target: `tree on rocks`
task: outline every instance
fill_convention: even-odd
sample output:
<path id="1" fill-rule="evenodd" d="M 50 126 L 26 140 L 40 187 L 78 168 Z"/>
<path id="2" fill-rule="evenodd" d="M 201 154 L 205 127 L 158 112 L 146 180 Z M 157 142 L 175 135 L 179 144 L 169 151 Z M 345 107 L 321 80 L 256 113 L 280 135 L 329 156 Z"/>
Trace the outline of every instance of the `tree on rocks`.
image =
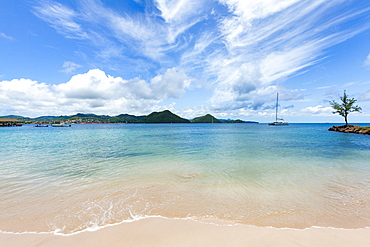
<path id="1" fill-rule="evenodd" d="M 351 112 L 359 112 L 363 109 L 357 105 L 354 105 L 354 104 L 357 100 L 354 98 L 348 98 L 348 95 L 346 94 L 346 90 L 344 90 L 344 94 L 341 98 L 340 96 L 341 102 L 342 103 L 339 103 L 334 100 L 329 102 L 334 110 L 333 113 L 334 114 L 338 113 L 339 115 L 343 116 L 345 120 L 346 126 L 348 125 L 348 114 Z"/>

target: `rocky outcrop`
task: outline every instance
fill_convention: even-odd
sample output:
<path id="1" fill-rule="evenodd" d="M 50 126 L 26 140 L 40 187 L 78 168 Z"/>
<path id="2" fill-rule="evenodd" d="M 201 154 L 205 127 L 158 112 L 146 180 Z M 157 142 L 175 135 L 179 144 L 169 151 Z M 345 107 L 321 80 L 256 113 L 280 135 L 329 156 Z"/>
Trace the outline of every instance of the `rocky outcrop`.
<path id="1" fill-rule="evenodd" d="M 328 129 L 330 131 L 342 132 L 347 133 L 352 133 L 361 134 L 370 135 L 370 127 L 361 127 L 357 125 L 345 125 L 341 126 L 334 126 Z"/>

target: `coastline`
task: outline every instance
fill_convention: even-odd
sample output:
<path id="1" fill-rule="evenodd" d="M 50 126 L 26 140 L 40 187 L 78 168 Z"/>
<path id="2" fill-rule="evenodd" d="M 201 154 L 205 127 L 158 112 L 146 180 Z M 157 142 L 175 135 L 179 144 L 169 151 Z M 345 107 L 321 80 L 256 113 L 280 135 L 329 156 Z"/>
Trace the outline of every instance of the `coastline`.
<path id="1" fill-rule="evenodd" d="M 349 246 L 354 246 L 361 247 L 370 246 L 370 228 L 354 229 L 342 229 L 326 227 L 313 227 L 305 229 L 293 229 L 283 228 L 261 227 L 242 225 L 226 225 L 200 222 L 189 219 L 172 219 L 157 217 L 152 217 L 131 222 L 127 222 L 116 225 L 106 227 L 95 231 L 88 231 L 66 236 L 56 235 L 52 233 L 24 233 L 20 234 L 0 233 L 0 241 L 4 246 L 29 247 L 38 246 L 43 247 L 48 246 L 52 246 L 56 247 L 61 246 L 87 246 L 94 247 L 109 246 L 113 247 L 118 246 L 313 246 L 340 246 L 344 247 Z"/>

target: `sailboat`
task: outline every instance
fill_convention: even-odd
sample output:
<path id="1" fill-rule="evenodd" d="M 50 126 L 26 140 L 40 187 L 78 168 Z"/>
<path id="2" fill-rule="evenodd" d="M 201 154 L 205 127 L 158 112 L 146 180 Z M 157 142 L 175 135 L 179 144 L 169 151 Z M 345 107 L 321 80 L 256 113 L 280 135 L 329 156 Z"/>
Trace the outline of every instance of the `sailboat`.
<path id="1" fill-rule="evenodd" d="M 289 123 L 283 120 L 285 119 L 281 118 L 278 118 L 278 105 L 279 107 L 278 100 L 278 94 L 277 92 L 276 108 L 276 116 L 275 121 L 267 123 L 269 124 L 267 125 L 273 125 L 277 126 L 284 125 L 289 125 Z"/>

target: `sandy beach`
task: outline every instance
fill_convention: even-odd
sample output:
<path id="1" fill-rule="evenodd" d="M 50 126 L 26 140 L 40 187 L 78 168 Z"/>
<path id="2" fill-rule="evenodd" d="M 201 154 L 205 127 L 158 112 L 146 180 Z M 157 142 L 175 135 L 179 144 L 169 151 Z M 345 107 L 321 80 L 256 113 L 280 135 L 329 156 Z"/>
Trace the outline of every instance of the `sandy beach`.
<path id="1" fill-rule="evenodd" d="M 61 246 L 82 246 L 97 247 L 108 246 L 112 247 L 119 246 L 286 246 L 313 246 L 317 247 L 322 246 L 346 246 L 366 247 L 370 246 L 370 228 L 358 229 L 311 228 L 302 230 L 289 229 L 266 228 L 241 225 L 232 226 L 198 222 L 190 220 L 155 218 L 149 218 L 107 227 L 96 231 L 80 233 L 68 236 L 63 236 L 51 234 L 14 234 L 0 233 L 0 241 L 4 247 L 15 247 L 52 246 L 56 247 Z"/>

